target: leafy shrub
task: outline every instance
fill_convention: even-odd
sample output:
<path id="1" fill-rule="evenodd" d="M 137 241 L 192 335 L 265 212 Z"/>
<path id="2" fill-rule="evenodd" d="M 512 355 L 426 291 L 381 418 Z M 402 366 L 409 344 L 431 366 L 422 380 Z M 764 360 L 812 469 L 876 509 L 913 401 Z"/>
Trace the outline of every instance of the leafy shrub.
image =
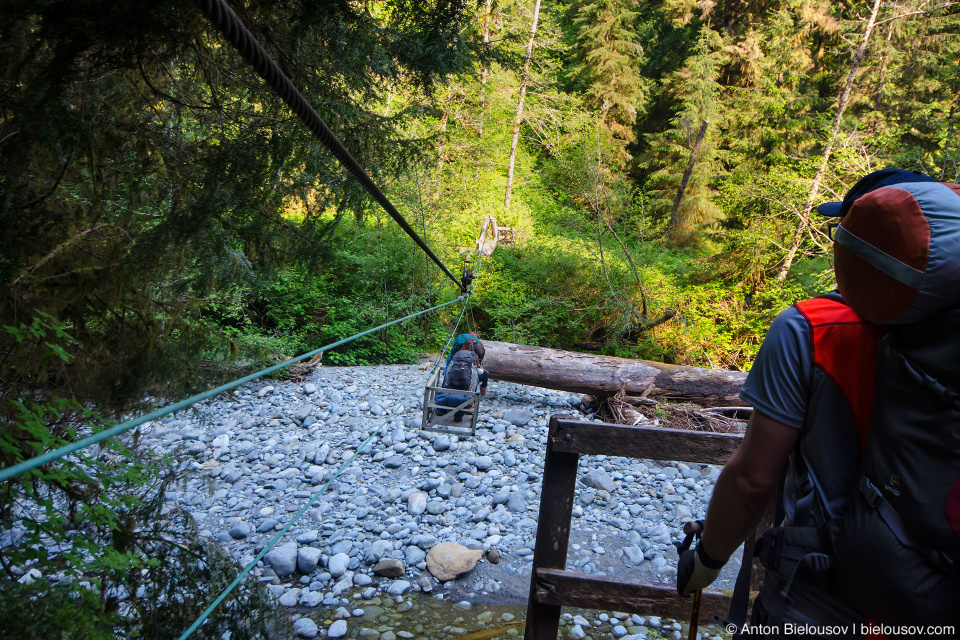
<path id="1" fill-rule="evenodd" d="M 231 341 L 234 354 L 218 356 L 261 366 L 315 349 L 434 305 L 444 290 L 425 280 L 424 257 L 404 234 L 395 228 L 369 222 L 342 226 L 337 245 L 322 265 L 311 269 L 304 265 L 288 267 L 277 272 L 273 278 L 254 287 L 237 290 L 229 299 L 215 300 L 204 314 L 218 323 L 223 335 Z M 356 340 L 324 353 L 324 364 L 355 365 L 417 362 L 420 348 L 435 342 L 436 317 L 424 316 Z"/>
<path id="2" fill-rule="evenodd" d="M 199 540 L 190 514 L 165 507 L 164 494 L 172 479 L 169 463 L 138 446 L 137 431 L 127 438 L 113 438 L 27 472 L 0 485 L 0 638 L 113 638 L 117 637 L 176 638 L 207 605 L 209 598 L 240 572 L 218 546 Z M 8 355 L 24 348 L 38 356 L 31 371 L 25 370 L 0 397 L 0 459 L 5 467 L 110 427 L 112 423 L 74 399 L 60 397 L 44 390 L 39 381 L 66 373 L 72 359 L 69 330 L 47 314 L 37 312 L 31 322 L 5 328 Z M 228 630 L 234 638 L 290 637 L 289 628 L 277 615 L 271 597 L 254 582 L 233 593 L 202 629 L 199 638 L 220 638 Z"/>

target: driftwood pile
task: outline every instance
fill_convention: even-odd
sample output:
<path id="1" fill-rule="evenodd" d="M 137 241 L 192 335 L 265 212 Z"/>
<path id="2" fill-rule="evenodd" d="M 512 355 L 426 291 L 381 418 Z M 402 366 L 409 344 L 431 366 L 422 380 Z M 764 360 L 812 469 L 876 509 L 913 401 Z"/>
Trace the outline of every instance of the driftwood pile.
<path id="1" fill-rule="evenodd" d="M 322 364 L 323 351 L 312 358 L 304 362 L 295 363 L 283 370 L 283 379 L 287 381 L 300 383 L 304 382 L 315 369 Z"/>
<path id="2" fill-rule="evenodd" d="M 606 422 L 618 424 L 653 426 L 662 426 L 677 429 L 704 431 L 720 433 L 743 433 L 753 408 L 736 406 L 726 407 L 717 406 L 707 407 L 688 402 L 662 402 L 649 398 L 625 396 L 621 391 L 614 395 L 598 398 L 584 394 L 580 400 Z"/>

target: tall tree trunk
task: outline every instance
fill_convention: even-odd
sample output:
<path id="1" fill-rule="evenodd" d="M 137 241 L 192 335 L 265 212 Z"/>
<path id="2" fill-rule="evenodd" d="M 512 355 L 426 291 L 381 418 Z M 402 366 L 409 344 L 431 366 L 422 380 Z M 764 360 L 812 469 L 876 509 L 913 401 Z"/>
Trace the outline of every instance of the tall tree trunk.
<path id="1" fill-rule="evenodd" d="M 438 171 L 442 171 L 445 159 L 446 135 L 447 127 L 449 116 L 448 105 L 451 98 L 452 89 L 449 84 L 445 90 L 444 97 L 443 108 L 439 128 L 438 144 L 437 148 L 438 160 Z"/>
<path id="2" fill-rule="evenodd" d="M 530 37 L 526 51 L 525 63 L 521 80 L 520 91 L 514 123 L 512 140 L 508 166 L 508 173 L 505 197 L 505 209 L 509 210 L 511 198 L 516 152 L 518 144 L 519 134 L 522 119 L 524 100 L 529 77 L 529 72 L 533 51 L 541 1 L 535 0 L 535 4 Z"/>
<path id="3" fill-rule="evenodd" d="M 489 67 L 484 65 L 481 75 L 481 82 L 478 129 L 478 140 L 482 141 L 483 135 L 485 112 L 486 85 L 489 73 Z M 490 41 L 490 22 L 492 15 L 492 0 L 486 0 L 486 6 L 483 21 L 483 41 L 484 45 L 488 45 Z M 475 169 L 475 179 L 479 179 L 479 171 L 481 163 L 482 153 L 478 151 Z"/>
<path id="4" fill-rule="evenodd" d="M 439 128 L 439 133 L 437 145 L 438 165 L 438 178 L 437 189 L 434 195 L 434 200 L 439 201 L 443 185 L 442 170 L 444 165 L 446 148 L 446 134 L 449 115 L 448 105 L 452 94 L 452 84 L 448 84 L 444 93 L 443 108 Z"/>
<path id="5" fill-rule="evenodd" d="M 947 135 L 944 142 L 943 159 L 939 181 L 944 181 L 949 155 L 949 148 L 950 140 L 953 134 L 954 121 L 957 105 L 956 101 L 951 107 L 950 114 L 949 113 Z M 960 100 L 960 96 L 958 96 L 957 100 Z"/>
<path id="6" fill-rule="evenodd" d="M 840 130 L 842 117 L 848 102 L 859 66 L 865 55 L 881 4 L 881 0 L 874 0 L 873 7 L 859 46 L 854 56 L 846 82 L 842 91 L 838 98 L 837 109 L 833 123 L 831 132 L 826 144 L 820 166 L 814 177 L 807 199 L 804 204 L 800 222 L 777 277 L 777 281 L 784 281 L 789 273 L 810 222 L 810 216 L 814 203 L 819 195 L 821 185 L 826 173 L 833 147 Z"/>

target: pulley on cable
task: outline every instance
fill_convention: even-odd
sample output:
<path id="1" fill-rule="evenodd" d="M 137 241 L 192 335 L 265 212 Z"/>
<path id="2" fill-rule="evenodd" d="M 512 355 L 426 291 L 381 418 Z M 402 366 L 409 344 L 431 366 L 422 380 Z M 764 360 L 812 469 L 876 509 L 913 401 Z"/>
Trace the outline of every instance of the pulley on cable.
<path id="1" fill-rule="evenodd" d="M 464 260 L 463 274 L 461 280 L 461 293 L 466 294 L 470 293 L 472 283 L 474 279 L 474 273 L 473 264 L 471 259 L 468 255 Z"/>

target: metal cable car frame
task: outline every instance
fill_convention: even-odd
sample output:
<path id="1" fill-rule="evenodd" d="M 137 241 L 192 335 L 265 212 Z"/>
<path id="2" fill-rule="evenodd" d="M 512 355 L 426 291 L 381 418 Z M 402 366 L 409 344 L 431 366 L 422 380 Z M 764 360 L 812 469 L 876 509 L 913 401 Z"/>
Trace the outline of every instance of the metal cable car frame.
<path id="1" fill-rule="evenodd" d="M 462 436 L 475 436 L 478 419 L 481 395 L 478 391 L 470 390 L 448 389 L 441 386 L 442 382 L 441 375 L 444 369 L 438 368 L 433 375 L 424 390 L 421 431 L 427 431 Z M 456 406 L 441 405 L 436 403 L 436 396 L 437 392 L 450 393 L 460 396 L 466 396 L 466 400 Z M 458 426 L 454 419 L 458 413 L 464 413 L 470 416 L 469 427 L 465 425 Z M 442 411 L 444 415 L 437 415 Z"/>

